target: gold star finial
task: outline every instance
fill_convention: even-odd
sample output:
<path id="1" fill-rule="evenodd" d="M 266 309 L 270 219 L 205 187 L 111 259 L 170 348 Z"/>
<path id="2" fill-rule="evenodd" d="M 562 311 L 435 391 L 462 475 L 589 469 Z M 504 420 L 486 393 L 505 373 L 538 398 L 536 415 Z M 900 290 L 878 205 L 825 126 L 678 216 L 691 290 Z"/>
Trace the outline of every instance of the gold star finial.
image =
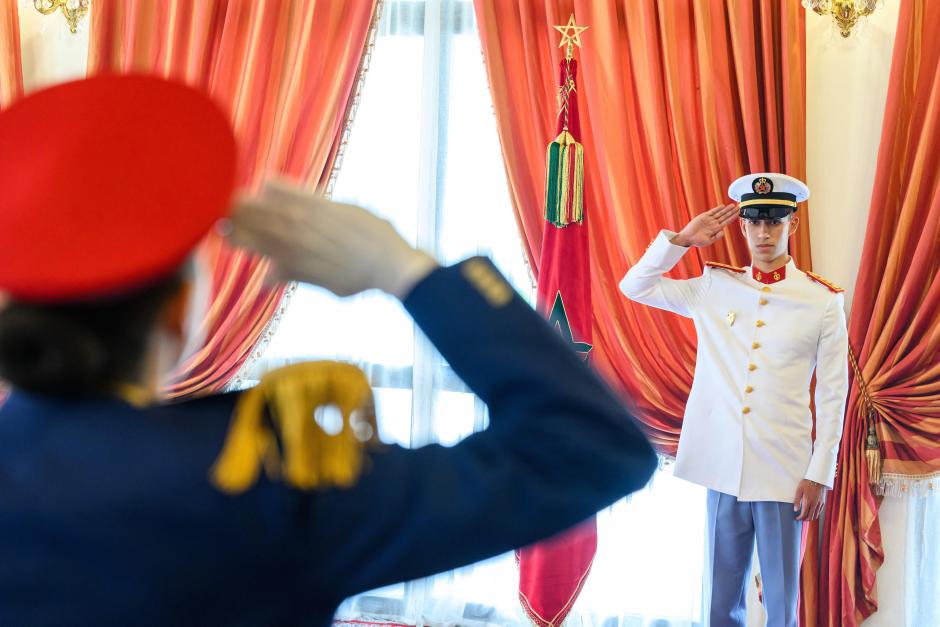
<path id="1" fill-rule="evenodd" d="M 588 26 L 576 26 L 574 15 L 572 14 L 569 18 L 567 24 L 561 26 L 557 25 L 553 27 L 562 34 L 562 38 L 559 47 L 569 46 L 569 54 L 572 45 L 581 47 L 580 33 L 588 29 Z"/>

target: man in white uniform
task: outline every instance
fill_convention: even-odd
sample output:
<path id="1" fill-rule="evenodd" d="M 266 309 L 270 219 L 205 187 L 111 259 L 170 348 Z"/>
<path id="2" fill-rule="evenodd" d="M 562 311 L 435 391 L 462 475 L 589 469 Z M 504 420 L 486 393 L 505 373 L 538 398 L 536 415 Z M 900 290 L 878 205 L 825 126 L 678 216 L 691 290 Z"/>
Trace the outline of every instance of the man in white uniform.
<path id="1" fill-rule="evenodd" d="M 619 285 L 629 299 L 692 318 L 698 335 L 697 363 L 678 448 L 675 475 L 708 488 L 709 543 L 712 585 L 709 614 L 711 627 L 744 626 L 746 585 L 756 536 L 769 627 L 796 627 L 801 521 L 817 519 L 833 482 L 848 383 L 847 337 L 842 290 L 816 275 L 798 269 L 788 254 L 788 239 L 798 227 L 797 203 L 809 197 L 808 187 L 798 180 L 782 174 L 762 173 L 744 176 L 730 185 L 729 196 L 740 203 L 718 207 L 696 217 L 678 233 L 663 230 Z M 719 240 L 736 217 L 751 252 L 751 266 L 742 268 L 707 262 L 703 275 L 687 281 L 664 278 L 691 246 L 705 247 Z M 809 385 L 815 369 L 816 439 L 813 443 Z"/>

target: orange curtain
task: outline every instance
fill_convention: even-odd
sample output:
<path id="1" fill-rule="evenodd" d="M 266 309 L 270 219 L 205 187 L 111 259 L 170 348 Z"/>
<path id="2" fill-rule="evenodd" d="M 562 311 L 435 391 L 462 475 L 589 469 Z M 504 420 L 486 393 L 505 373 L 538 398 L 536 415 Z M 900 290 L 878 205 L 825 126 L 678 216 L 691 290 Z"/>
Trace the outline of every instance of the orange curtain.
<path id="1" fill-rule="evenodd" d="M 239 184 L 251 190 L 267 177 L 280 175 L 304 181 L 322 190 L 326 187 L 340 144 L 376 13 L 376 0 L 267 0 L 261 3 L 230 0 L 96 0 L 92 9 L 88 72 L 146 72 L 174 78 L 205 90 L 230 114 L 240 148 Z M 278 310 L 284 290 L 264 285 L 265 265 L 239 251 L 227 248 L 218 236 L 210 235 L 202 251 L 213 269 L 214 289 L 212 304 L 206 322 L 208 342 L 186 365 L 185 374 L 170 388 L 171 396 L 218 391 L 233 378 L 258 342 L 270 336 L 269 323 Z"/>
<path id="2" fill-rule="evenodd" d="M 0 108 L 6 107 L 14 100 L 23 95 L 23 82 L 19 22 L 17 0 L 0 0 Z"/>
<path id="3" fill-rule="evenodd" d="M 873 406 L 869 412 L 858 377 L 852 380 L 836 481 L 825 516 L 816 624 L 832 627 L 856 626 L 877 609 L 876 574 L 884 559 L 878 515 L 883 490 L 903 496 L 916 491 L 940 489 L 940 212 L 940 50 L 933 38 L 940 30 L 940 3 L 924 0 L 902 0 L 869 219 L 849 326 L 849 337 Z M 871 485 L 865 452 L 867 428 L 871 421 L 875 426 L 884 463 L 881 483 Z"/>
<path id="4" fill-rule="evenodd" d="M 622 384 L 637 405 L 635 411 L 660 451 L 674 455 L 694 367 L 695 339 L 692 324 L 676 316 L 631 303 L 618 292 L 618 282 L 661 228 L 680 229 L 693 215 L 727 201 L 727 185 L 743 173 L 766 170 L 785 172 L 805 180 L 805 40 L 803 14 L 798 3 L 767 3 L 703 0 L 676 3 L 672 0 L 556 0 L 543 3 L 474 0 L 511 194 L 530 262 L 537 276 L 541 239 L 545 152 L 556 110 L 553 72 L 562 54 L 553 25 L 564 24 L 573 11 L 578 24 L 591 26 L 582 36 L 580 108 L 585 152 L 585 206 L 589 211 L 594 321 L 595 364 L 610 380 Z M 699 274 L 706 258 L 742 265 L 750 262 L 744 238 L 733 232 L 717 246 L 686 255 L 675 274 L 681 278 Z M 802 226 L 790 245 L 799 266 L 810 270 L 808 216 L 802 209 Z"/>

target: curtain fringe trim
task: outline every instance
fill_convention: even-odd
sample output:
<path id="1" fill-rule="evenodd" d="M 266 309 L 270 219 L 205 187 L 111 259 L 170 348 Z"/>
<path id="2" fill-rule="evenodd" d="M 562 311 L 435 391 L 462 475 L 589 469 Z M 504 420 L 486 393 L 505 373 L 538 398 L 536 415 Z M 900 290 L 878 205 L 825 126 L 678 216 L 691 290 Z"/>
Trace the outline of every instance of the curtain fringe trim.
<path id="1" fill-rule="evenodd" d="M 371 61 L 379 23 L 383 12 L 384 0 L 376 0 L 376 2 L 365 45 L 357 72 L 356 82 L 350 104 L 347 110 L 337 154 L 333 162 L 325 191 L 325 197 L 330 198 L 338 175 L 341 168 L 351 129 L 361 98 L 362 90 Z M 236 374 L 223 388 L 224 392 L 242 390 L 250 381 L 247 377 L 268 347 L 298 286 L 296 281 L 288 284 L 280 301 L 276 312 L 265 326 L 259 338 L 249 355 Z"/>
<path id="2" fill-rule="evenodd" d="M 514 210 L 515 215 L 514 217 L 517 222 L 520 236 L 519 243 L 519 253 L 523 261 L 526 270 L 530 285 L 531 293 L 535 295 L 537 288 L 537 281 L 536 272 L 537 268 L 533 267 L 533 262 L 530 262 L 529 256 L 526 252 L 526 246 L 522 229 L 521 216 Z M 487 90 L 490 97 L 490 111 L 494 127 L 498 128 L 494 93 L 491 85 L 489 72 L 485 70 L 484 74 L 486 79 Z M 481 65 L 486 68 L 486 58 L 482 38 L 477 36 L 478 48 Z M 510 175 L 503 151 L 502 136 L 499 140 L 504 169 L 508 182 L 510 179 Z M 534 263 L 538 263 L 536 258 Z"/>
<path id="3" fill-rule="evenodd" d="M 878 496 L 923 498 L 929 496 L 940 495 L 940 471 L 927 475 L 905 475 L 890 473 L 883 473 L 879 482 L 873 485 L 873 493 Z"/>
<path id="4" fill-rule="evenodd" d="M 351 99 L 347 110 L 339 145 L 330 173 L 325 190 L 326 197 L 331 197 L 339 173 L 341 169 L 352 128 L 360 103 L 366 76 L 370 67 L 379 25 L 384 9 L 384 0 L 376 0 L 375 6 L 364 49 L 360 61 L 355 85 Z"/>
<path id="5" fill-rule="evenodd" d="M 293 282 L 287 285 L 274 313 L 264 327 L 248 357 L 231 380 L 223 388 L 222 393 L 242 390 L 255 379 L 247 378 L 256 363 L 265 352 L 274 336 L 285 313 L 292 297 L 296 291 L 299 283 Z"/>

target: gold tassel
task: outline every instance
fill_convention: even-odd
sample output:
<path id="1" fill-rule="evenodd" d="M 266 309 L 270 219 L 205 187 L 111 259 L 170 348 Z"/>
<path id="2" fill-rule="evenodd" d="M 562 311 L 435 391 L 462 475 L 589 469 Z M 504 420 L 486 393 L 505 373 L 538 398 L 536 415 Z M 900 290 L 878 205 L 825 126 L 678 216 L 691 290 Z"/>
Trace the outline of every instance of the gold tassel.
<path id="1" fill-rule="evenodd" d="M 868 470 L 869 482 L 873 484 L 879 483 L 881 479 L 882 462 L 879 443 L 873 418 L 873 416 L 869 416 L 869 421 L 866 440 L 865 453 Z"/>
<path id="2" fill-rule="evenodd" d="M 294 487 L 305 489 L 328 486 L 349 487 L 358 479 L 364 464 L 364 445 L 378 442 L 372 392 L 364 373 L 353 365 L 323 361 L 297 364 L 273 371 L 264 376 L 257 386 L 241 394 L 221 453 L 210 472 L 211 481 L 221 490 L 230 493 L 241 493 L 255 484 L 262 466 L 272 480 L 281 478 Z M 330 434 L 315 420 L 317 410 L 333 405 L 342 414 L 342 424 L 336 433 Z M 274 429 L 279 437 L 281 448 L 279 452 Z"/>
<path id="3" fill-rule="evenodd" d="M 571 223 L 581 223 L 583 219 L 583 146 L 565 129 L 547 148 L 546 194 L 546 207 L 545 218 L 555 226 L 564 227 Z M 569 204 L 569 194 L 572 200 Z"/>
<path id="4" fill-rule="evenodd" d="M 867 410 L 867 430 L 865 446 L 865 456 L 867 464 L 869 483 L 874 484 L 880 483 L 882 466 L 882 461 L 875 423 L 876 415 L 875 405 L 862 374 L 853 350 L 850 344 L 848 350 L 848 356 Z"/>
<path id="5" fill-rule="evenodd" d="M 576 142 L 573 147 L 575 151 L 574 178 L 574 187 L 572 199 L 572 216 L 571 221 L 580 224 L 583 219 L 583 189 L 584 167 L 584 152 L 583 145 Z"/>
<path id="6" fill-rule="evenodd" d="M 568 224 L 570 220 L 570 211 L 568 205 L 570 178 L 571 143 L 574 141 L 572 136 L 566 130 L 558 137 L 561 139 L 560 146 L 560 159 L 559 168 L 560 180 L 559 187 L 557 213 L 558 219 L 555 223 L 556 226 L 563 226 Z"/>

